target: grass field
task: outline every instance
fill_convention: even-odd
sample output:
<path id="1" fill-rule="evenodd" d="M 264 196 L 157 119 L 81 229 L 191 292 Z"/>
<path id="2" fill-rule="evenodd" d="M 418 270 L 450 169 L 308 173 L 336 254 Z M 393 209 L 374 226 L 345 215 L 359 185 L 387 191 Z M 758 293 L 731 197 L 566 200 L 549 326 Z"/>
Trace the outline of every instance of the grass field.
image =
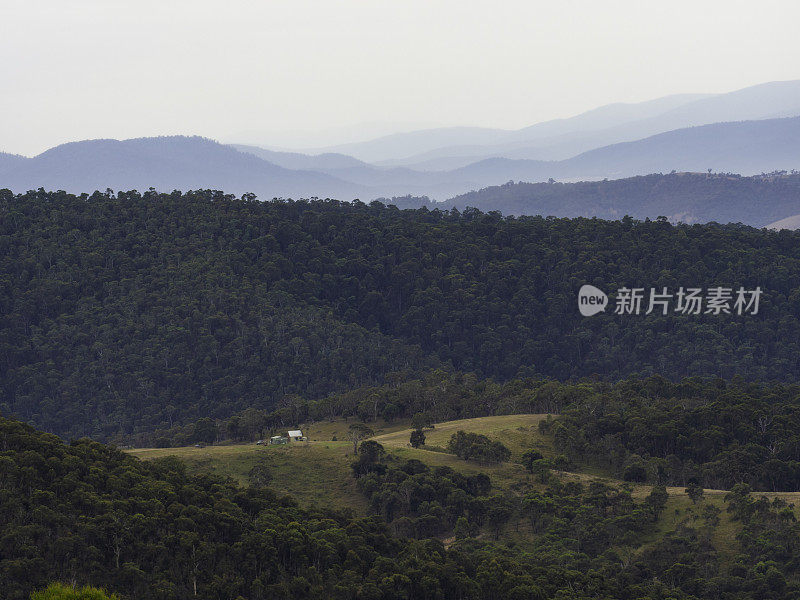
<path id="1" fill-rule="evenodd" d="M 551 445 L 538 431 L 538 424 L 548 415 L 538 414 L 523 414 L 521 415 L 507 415 L 466 419 L 435 424 L 434 428 L 425 430 L 426 446 L 445 449 L 451 436 L 460 430 L 485 435 L 494 440 L 499 440 L 512 451 L 512 460 L 517 460 L 526 449 L 537 448 L 545 456 L 553 454 Z M 377 435 L 374 439 L 388 448 L 410 447 L 409 443 L 411 430 L 407 428 Z"/>
<path id="2" fill-rule="evenodd" d="M 341 441 L 346 440 L 349 426 L 356 420 L 337 420 L 335 421 L 324 421 L 307 424 L 302 424 L 300 427 L 306 437 L 311 441 L 331 441 L 335 439 Z M 377 436 L 408 430 L 410 427 L 410 421 L 407 419 L 403 420 L 398 420 L 388 423 L 382 420 L 370 423 L 369 426 Z"/>
<path id="3" fill-rule="evenodd" d="M 258 446 L 254 444 L 241 445 L 130 450 L 130 454 L 145 460 L 165 456 L 175 456 L 185 461 L 191 470 L 200 473 L 211 473 L 232 478 L 244 485 L 248 482 L 248 471 L 261 461 L 268 466 L 274 477 L 269 487 L 278 494 L 290 494 L 303 506 L 319 505 L 343 509 L 348 508 L 362 514 L 366 512 L 366 501 L 356 488 L 349 466 L 352 461 L 352 444 L 348 442 L 310 442 L 279 446 Z"/>
<path id="4" fill-rule="evenodd" d="M 346 439 L 350 422 L 340 421 L 307 424 L 301 427 L 310 441 L 278 446 L 239 445 L 129 450 L 130 454 L 145 460 L 163 456 L 175 456 L 185 461 L 191 470 L 230 477 L 242 484 L 247 484 L 249 470 L 260 462 L 268 466 L 273 476 L 270 488 L 280 494 L 290 494 L 303 506 L 317 505 L 351 510 L 358 514 L 367 514 L 367 502 L 358 491 L 349 466 L 354 459 L 352 443 Z M 496 490 L 509 493 L 523 493 L 527 490 L 543 487 L 517 462 L 524 449 L 535 448 L 547 457 L 555 454 L 550 441 L 538 431 L 538 423 L 547 416 L 540 414 L 485 417 L 439 423 L 432 429 L 425 429 L 426 445 L 416 449 L 410 446 L 410 425 L 408 421 L 373 423 L 374 439 L 383 445 L 394 459 L 417 459 L 432 467 L 447 466 L 467 474 L 482 472 L 490 476 Z M 702 527 L 701 510 L 707 503 L 721 508 L 720 523 L 711 533 L 713 543 L 722 554 L 731 556 L 736 552 L 738 524 L 730 520 L 724 509 L 724 490 L 705 490 L 703 501 L 694 506 L 682 487 L 668 487 L 669 500 L 652 541 L 675 529 L 683 522 Z M 450 436 L 460 430 L 478 433 L 502 442 L 512 451 L 512 460 L 503 464 L 485 465 L 464 461 L 444 451 Z M 631 485 L 633 497 L 641 499 L 650 492 L 652 486 L 627 484 L 594 472 L 558 472 L 559 477 L 583 482 L 602 481 L 610 485 Z M 507 524 L 503 537 L 509 541 L 522 541 L 529 536 L 529 525 L 523 518 Z M 800 492 L 758 493 L 754 496 L 781 497 L 794 506 L 800 518 Z"/>
<path id="5" fill-rule="evenodd" d="M 301 425 L 302 430 L 309 441 L 278 446 L 260 446 L 253 443 L 247 444 L 208 446 L 201 448 L 191 447 L 129 450 L 129 453 L 144 460 L 166 456 L 175 456 L 185 461 L 193 471 L 230 477 L 243 485 L 248 484 L 248 474 L 251 468 L 261 461 L 270 468 L 274 478 L 269 487 L 278 494 L 290 494 L 303 506 L 328 506 L 340 509 L 351 509 L 357 513 L 365 514 L 367 507 L 366 499 L 358 492 L 349 466 L 353 459 L 351 442 L 347 440 L 348 428 L 353 421 L 336 420 Z M 382 421 L 369 424 L 374 432 L 381 435 L 407 430 L 410 425 L 408 419 L 389 423 Z"/>
<path id="6" fill-rule="evenodd" d="M 291 494 L 300 504 L 350 508 L 359 513 L 366 513 L 366 501 L 356 488 L 349 465 L 353 460 L 352 443 L 345 440 L 350 422 L 340 421 L 307 424 L 301 427 L 310 441 L 278 446 L 258 446 L 254 444 L 130 450 L 130 454 L 145 460 L 165 456 L 175 456 L 182 459 L 195 471 L 231 477 L 242 484 L 246 484 L 248 471 L 261 460 L 269 467 L 274 477 L 269 487 L 280 494 Z M 451 454 L 411 448 L 408 443 L 411 431 L 408 420 L 391 423 L 379 422 L 369 425 L 377 435 L 373 438 L 399 459 L 416 458 L 432 466 L 445 465 L 466 473 L 486 472 L 497 487 L 503 490 L 530 482 L 530 476 L 515 461 L 498 465 L 480 465 L 463 461 Z M 427 444 L 445 447 L 451 435 L 459 430 L 479 433 L 504 441 L 516 458 L 527 447 L 537 447 L 545 454 L 553 454 L 549 444 L 538 432 L 538 424 L 546 415 L 505 415 L 439 423 L 431 430 L 426 430 Z"/>

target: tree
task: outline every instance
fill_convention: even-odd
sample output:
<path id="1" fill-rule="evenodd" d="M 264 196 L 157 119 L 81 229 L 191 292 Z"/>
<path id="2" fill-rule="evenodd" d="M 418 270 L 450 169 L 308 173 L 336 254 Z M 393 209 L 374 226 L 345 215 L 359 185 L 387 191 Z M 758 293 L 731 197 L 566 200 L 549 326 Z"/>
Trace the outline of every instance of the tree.
<path id="1" fill-rule="evenodd" d="M 705 521 L 708 526 L 712 527 L 716 527 L 720 524 L 720 519 L 721 509 L 713 504 L 706 504 L 703 509 L 702 513 L 702 517 Z"/>
<path id="2" fill-rule="evenodd" d="M 410 443 L 413 448 L 418 448 L 424 445 L 426 437 L 422 429 L 416 429 L 411 432 L 410 439 Z"/>
<path id="3" fill-rule="evenodd" d="M 488 523 L 494 533 L 494 538 L 498 540 L 503 527 L 510 519 L 513 513 L 512 509 L 502 496 L 494 496 L 490 501 L 490 507 L 487 516 Z"/>
<path id="4" fill-rule="evenodd" d="M 194 428 L 191 439 L 194 442 L 212 444 L 216 441 L 219 433 L 217 424 L 211 418 L 202 418 L 196 422 Z"/>
<path id="5" fill-rule="evenodd" d="M 537 459 L 531 465 L 531 473 L 536 475 L 540 483 L 547 483 L 550 479 L 552 475 L 551 472 L 552 462 L 546 459 Z"/>
<path id="6" fill-rule="evenodd" d="M 645 504 L 651 509 L 653 521 L 657 521 L 661 512 L 665 507 L 669 497 L 666 487 L 662 485 L 655 485 L 651 490 L 650 494 L 645 499 Z"/>
<path id="7" fill-rule="evenodd" d="M 749 485 L 745 483 L 737 483 L 729 493 L 725 495 L 725 500 L 728 504 L 727 511 L 732 514 L 732 519 L 746 521 L 755 510 L 755 503 L 750 495 L 751 489 Z"/>
<path id="8" fill-rule="evenodd" d="M 358 455 L 358 445 L 360 441 L 374 435 L 373 430 L 363 423 L 352 423 L 348 429 L 348 436 L 353 444 L 353 454 Z"/>
<path id="9" fill-rule="evenodd" d="M 645 482 L 647 479 L 647 473 L 644 465 L 640 462 L 634 462 L 626 467 L 623 473 L 623 480 L 630 482 Z"/>
<path id="10" fill-rule="evenodd" d="M 373 440 L 368 440 L 361 443 L 358 449 L 359 456 L 363 457 L 367 461 L 371 463 L 375 463 L 381 460 L 386 453 L 384 447 L 379 443 Z"/>
<path id="11" fill-rule="evenodd" d="M 691 500 L 693 504 L 695 504 L 702 499 L 704 492 L 703 488 L 695 482 L 690 482 L 685 490 L 685 492 Z"/>
<path id="12" fill-rule="evenodd" d="M 457 540 L 465 539 L 466 538 L 471 537 L 471 528 L 468 520 L 465 516 L 460 516 L 457 520 L 456 524 L 454 528 L 454 535 Z"/>
<path id="13" fill-rule="evenodd" d="M 459 431 L 452 435 L 448 443 L 448 449 L 453 453 L 465 460 L 473 460 L 477 462 L 486 463 L 504 462 L 509 459 L 511 454 L 510 450 L 498 441 L 493 441 L 483 435 L 470 432 Z"/>
<path id="14" fill-rule="evenodd" d="M 531 449 L 522 454 L 520 463 L 531 473 L 533 473 L 533 466 L 535 462 L 544 458 L 540 452 Z"/>
<path id="15" fill-rule="evenodd" d="M 385 472 L 386 466 L 380 462 L 386 453 L 382 445 L 373 440 L 368 440 L 361 443 L 358 449 L 358 458 L 355 462 L 351 463 L 351 468 L 355 477 L 360 477 L 369 473 L 376 473 L 381 474 Z"/>
<path id="16" fill-rule="evenodd" d="M 553 499 L 535 492 L 528 495 L 523 499 L 522 506 L 523 513 L 529 518 L 532 530 L 538 533 L 547 515 L 552 514 L 555 510 L 556 504 Z"/>
<path id="17" fill-rule="evenodd" d="M 421 412 L 416 412 L 412 417 L 411 424 L 413 428 L 421 430 L 427 428 L 431 426 L 432 421 L 429 414 Z"/>

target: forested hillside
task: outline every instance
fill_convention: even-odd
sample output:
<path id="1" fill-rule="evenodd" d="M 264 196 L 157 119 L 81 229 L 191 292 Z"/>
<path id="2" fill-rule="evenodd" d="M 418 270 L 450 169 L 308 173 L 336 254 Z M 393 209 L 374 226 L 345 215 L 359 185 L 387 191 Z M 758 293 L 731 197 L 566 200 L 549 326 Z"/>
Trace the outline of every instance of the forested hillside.
<path id="1" fill-rule="evenodd" d="M 773 222 L 800 212 L 800 174 L 777 173 L 766 176 L 743 177 L 735 174 L 674 173 L 670 174 L 656 174 L 605 181 L 585 181 L 573 183 L 554 182 L 550 183 L 509 183 L 459 195 L 441 204 L 442 209 L 474 207 L 484 210 L 496 210 L 508 215 L 541 215 L 563 217 L 594 216 L 606 219 L 616 219 L 628 215 L 641 219 L 665 216 L 675 221 L 694 222 L 742 223 L 763 227 Z"/>
<path id="2" fill-rule="evenodd" d="M 674 226 L 662 221 L 514 218 L 472 210 L 445 212 L 326 201 L 264 203 L 213 192 L 76 196 L 35 191 L 18 197 L 5 190 L 0 197 L 0 413 L 16 415 L 48 430 L 72 436 L 125 436 L 209 417 L 223 418 L 249 407 L 271 409 L 287 397 L 319 398 L 359 386 L 379 384 L 391 373 L 399 380 L 438 365 L 502 381 L 519 376 L 616 379 L 630 375 L 743 377 L 752 380 L 794 380 L 800 371 L 800 234 L 715 225 Z M 577 290 L 586 282 L 611 292 L 623 286 L 763 288 L 759 314 L 613 315 L 612 311 L 586 319 L 577 312 Z"/>
<path id="3" fill-rule="evenodd" d="M 781 498 L 752 498 L 743 484 L 719 501 L 668 510 L 671 495 L 660 485 L 635 496 L 630 487 L 561 479 L 544 470 L 534 479 L 521 473 L 513 493 L 498 491 L 486 474 L 467 475 L 448 467 L 431 468 L 419 460 L 399 461 L 373 440 L 363 443 L 353 469 L 360 490 L 370 501 L 372 516 L 359 518 L 332 510 L 302 509 L 289 497 L 280 498 L 259 484 L 244 488 L 218 476 L 189 474 L 185 464 L 172 457 L 144 462 L 85 438 L 69 444 L 13 420 L 0 419 L 0 586 L 8 600 L 27 600 L 31 592 L 55 581 L 102 587 L 128 600 L 187 600 L 191 598 L 241 598 L 263 600 L 275 598 L 420 600 L 439 599 L 487 600 L 502 597 L 514 600 L 623 598 L 658 599 L 721 598 L 755 600 L 794 598 L 798 592 L 797 556 L 800 530 L 791 507 Z M 714 545 L 722 521 L 742 532 L 731 549 Z M 682 518 L 664 531 L 665 521 L 680 514 Z M 435 536 L 453 533 L 446 543 Z M 499 538 L 504 530 L 512 539 Z"/>

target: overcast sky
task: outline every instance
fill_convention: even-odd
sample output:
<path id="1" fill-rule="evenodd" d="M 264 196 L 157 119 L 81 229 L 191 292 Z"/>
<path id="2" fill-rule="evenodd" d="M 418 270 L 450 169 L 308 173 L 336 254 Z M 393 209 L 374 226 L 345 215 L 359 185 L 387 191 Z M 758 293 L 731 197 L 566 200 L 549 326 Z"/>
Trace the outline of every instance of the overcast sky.
<path id="1" fill-rule="evenodd" d="M 163 134 L 199 134 L 226 141 L 245 141 L 287 146 L 353 141 L 384 132 L 432 126 L 466 125 L 517 128 L 547 119 L 569 116 L 610 102 L 635 102 L 681 92 L 724 92 L 767 81 L 800 79 L 800 44 L 797 39 L 800 3 L 792 1 L 564 1 L 470 1 L 265 0 L 259 2 L 190 0 L 0 0 L 0 150 L 31 155 L 65 141 L 103 137 L 125 138 Z"/>

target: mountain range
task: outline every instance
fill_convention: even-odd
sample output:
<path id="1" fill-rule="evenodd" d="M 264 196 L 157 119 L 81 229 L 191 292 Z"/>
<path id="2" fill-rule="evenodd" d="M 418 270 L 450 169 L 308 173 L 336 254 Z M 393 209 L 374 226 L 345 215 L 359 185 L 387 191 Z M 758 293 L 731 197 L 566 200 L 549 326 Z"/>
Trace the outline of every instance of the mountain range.
<path id="1" fill-rule="evenodd" d="M 265 200 L 275 197 L 332 197 L 344 200 L 423 196 L 455 206 L 468 197 L 484 210 L 501 209 L 489 199 L 498 197 L 490 190 L 509 181 L 536 183 L 557 180 L 563 182 L 598 181 L 672 172 L 708 172 L 750 175 L 800 168 L 800 81 L 766 83 L 726 94 L 708 95 L 689 94 L 670 96 L 642 103 L 608 105 L 571 118 L 544 122 L 514 131 L 476 128 L 435 129 L 386 136 L 367 142 L 305 152 L 290 152 L 242 144 L 225 145 L 202 137 L 176 136 L 122 140 L 102 139 L 62 144 L 32 158 L 0 152 L 0 186 L 19 192 L 41 188 L 83 192 L 156 188 L 162 191 L 217 188 L 233 194 L 252 193 Z M 645 203 L 631 205 L 629 197 L 618 198 L 612 211 L 597 209 L 608 198 L 592 196 L 589 191 L 600 187 L 584 186 L 564 204 L 553 206 L 520 198 L 503 200 L 510 212 L 552 210 L 552 214 L 563 214 L 567 205 L 571 215 L 607 216 L 624 207 L 631 215 L 653 216 Z M 724 218 L 761 225 L 800 213 L 800 198 L 784 197 L 768 212 L 750 216 L 740 210 L 716 214 L 697 207 L 706 192 L 699 190 L 692 201 L 683 194 L 684 207 L 670 201 L 667 215 L 675 218 L 720 220 Z"/>
<path id="2" fill-rule="evenodd" d="M 358 144 L 350 144 L 320 149 L 314 151 L 346 153 L 362 160 L 388 166 L 409 166 L 416 169 L 446 170 L 469 164 L 483 158 L 503 156 L 509 158 L 545 160 L 561 160 L 598 147 L 639 139 L 671 130 L 726 121 L 756 120 L 800 115 L 800 80 L 766 83 L 723 94 L 710 95 L 694 94 L 675 95 L 635 104 L 610 104 L 570 118 L 547 121 L 517 130 L 470 128 L 432 129 L 386 136 Z"/>
<path id="3" fill-rule="evenodd" d="M 170 136 L 122 140 L 103 139 L 68 143 L 58 146 L 32 158 L 13 158 L 0 161 L 0 186 L 19 192 L 37 188 L 60 189 L 75 193 L 112 190 L 147 189 L 151 187 L 164 191 L 176 189 L 221 189 L 236 195 L 248 192 L 256 193 L 262 198 L 337 195 L 353 198 L 366 192 L 361 186 L 340 180 L 319 171 L 287 169 L 231 147 L 200 137 Z"/>

